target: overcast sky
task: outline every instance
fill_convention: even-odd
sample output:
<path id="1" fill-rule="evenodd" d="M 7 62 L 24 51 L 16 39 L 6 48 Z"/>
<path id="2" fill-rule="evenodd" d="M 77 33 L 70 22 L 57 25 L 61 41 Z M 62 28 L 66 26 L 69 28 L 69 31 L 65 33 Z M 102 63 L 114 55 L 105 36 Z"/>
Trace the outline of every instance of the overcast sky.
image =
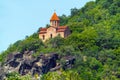
<path id="1" fill-rule="evenodd" d="M 24 39 L 26 35 L 30 35 L 37 31 L 39 27 L 43 27 L 50 22 L 49 21 L 49 20 L 52 15 L 55 9 L 58 16 L 59 16 L 63 14 L 68 15 L 70 15 L 70 9 L 76 7 L 76 8 L 80 8 L 84 6 L 86 2 L 92 1 L 94 0 L 0 0 L 0 52 L 7 49 L 9 45 L 15 42 L 15 41 Z"/>

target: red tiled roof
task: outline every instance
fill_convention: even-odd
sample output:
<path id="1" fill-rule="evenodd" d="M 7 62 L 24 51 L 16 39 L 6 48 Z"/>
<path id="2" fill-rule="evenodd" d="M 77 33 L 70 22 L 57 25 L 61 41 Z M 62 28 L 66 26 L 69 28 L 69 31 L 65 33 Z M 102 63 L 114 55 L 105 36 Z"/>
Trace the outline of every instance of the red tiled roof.
<path id="1" fill-rule="evenodd" d="M 57 30 L 57 32 L 64 32 L 66 30 L 64 29 L 61 29 Z"/>
<path id="2" fill-rule="evenodd" d="M 41 28 L 39 34 L 43 34 L 47 32 L 47 28 Z"/>
<path id="3" fill-rule="evenodd" d="M 51 18 L 50 21 L 51 21 L 58 20 L 56 21 L 60 20 L 56 13 L 54 13 Z"/>
<path id="4" fill-rule="evenodd" d="M 39 32 L 39 34 L 43 34 L 47 32 Z"/>
<path id="5" fill-rule="evenodd" d="M 57 32 L 63 32 L 69 27 L 65 26 L 59 26 L 57 30 Z"/>
<path id="6" fill-rule="evenodd" d="M 63 32 L 69 27 L 65 26 L 60 26 L 56 28 L 56 32 Z M 47 28 L 41 28 L 39 34 L 43 34 L 47 32 Z"/>

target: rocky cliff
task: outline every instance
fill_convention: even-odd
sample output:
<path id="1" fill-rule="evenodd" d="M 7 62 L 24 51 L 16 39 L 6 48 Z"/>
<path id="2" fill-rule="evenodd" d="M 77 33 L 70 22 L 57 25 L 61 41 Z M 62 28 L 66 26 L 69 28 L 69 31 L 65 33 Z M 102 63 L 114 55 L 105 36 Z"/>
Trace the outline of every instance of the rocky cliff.
<path id="1" fill-rule="evenodd" d="M 68 56 L 60 57 L 61 56 L 55 53 L 43 54 L 38 55 L 37 57 L 33 57 L 32 54 L 35 54 L 34 51 L 25 51 L 22 53 L 18 52 L 16 53 L 12 53 L 8 55 L 5 61 L 1 67 L 0 68 L 0 73 L 1 71 L 0 76 L 1 78 L 5 77 L 6 74 L 13 72 L 17 72 L 22 75 L 31 74 L 29 75 L 40 74 L 38 75 L 42 74 L 40 75 L 47 73 L 49 71 L 55 71 L 60 69 L 61 68 L 65 69 L 67 68 L 71 68 L 73 66 L 75 59 L 76 58 L 72 56 Z M 62 63 L 60 63 L 61 59 L 62 61 Z M 56 62 L 58 61 L 59 59 L 59 62 Z M 63 63 L 64 61 L 64 65 Z"/>

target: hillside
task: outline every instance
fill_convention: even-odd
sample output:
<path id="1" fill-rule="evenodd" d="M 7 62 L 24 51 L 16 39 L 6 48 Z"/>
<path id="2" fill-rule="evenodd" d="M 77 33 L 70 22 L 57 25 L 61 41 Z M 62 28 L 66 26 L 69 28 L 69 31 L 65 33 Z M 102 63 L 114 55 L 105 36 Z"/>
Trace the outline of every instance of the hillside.
<path id="1" fill-rule="evenodd" d="M 60 25 L 67 25 L 71 29 L 72 33 L 71 35 L 64 39 L 59 36 L 55 38 L 49 40 L 44 43 L 38 38 L 38 34 L 39 30 L 35 33 L 30 36 L 28 36 L 23 40 L 19 40 L 13 44 L 10 45 L 8 49 L 0 54 L 1 67 L 2 66 L 4 67 L 5 60 L 6 62 L 6 57 L 11 53 L 16 53 L 18 52 L 23 53 L 26 51 L 34 51 L 34 54 L 32 54 L 33 57 L 37 57 L 41 54 L 45 54 L 56 53 L 61 57 L 68 56 L 74 56 L 76 60 L 74 65 L 73 65 L 71 69 L 64 69 L 63 66 L 61 71 L 60 69 L 61 74 L 55 74 L 58 72 L 50 72 L 44 75 L 43 74 L 42 80 L 53 80 L 53 78 L 55 78 L 54 80 L 119 80 L 120 78 L 120 27 L 120 0 L 95 0 L 97 1 L 92 1 L 87 3 L 83 8 L 79 9 L 75 8 L 71 9 L 71 14 L 68 16 L 65 15 L 59 16 L 60 20 Z M 60 60 L 56 60 L 62 64 L 64 64 L 64 61 Z M 14 75 L 10 75 L 14 80 Z M 63 78 L 64 75 L 64 79 Z"/>

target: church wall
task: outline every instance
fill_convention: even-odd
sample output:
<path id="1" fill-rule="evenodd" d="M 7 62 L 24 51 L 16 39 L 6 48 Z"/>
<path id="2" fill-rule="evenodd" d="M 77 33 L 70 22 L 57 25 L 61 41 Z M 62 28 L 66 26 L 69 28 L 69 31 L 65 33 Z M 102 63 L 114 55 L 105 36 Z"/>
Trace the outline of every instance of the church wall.
<path id="1" fill-rule="evenodd" d="M 63 39 L 64 37 L 64 32 L 58 32 L 57 35 L 61 34 L 60 35 Z"/>
<path id="2" fill-rule="evenodd" d="M 51 27 L 47 29 L 47 33 L 46 37 L 47 39 L 51 38 L 51 34 L 52 36 L 52 38 L 56 36 L 56 29 L 52 27 Z"/>
<path id="3" fill-rule="evenodd" d="M 39 38 L 42 39 L 43 41 L 44 42 L 52 37 L 53 38 L 59 35 L 59 33 L 61 37 L 64 38 L 71 34 L 69 27 L 66 31 L 65 29 L 65 32 L 56 32 L 56 29 L 52 27 L 51 27 L 47 29 L 47 33 L 43 34 L 40 34 L 39 33 Z M 44 34 L 44 40 L 43 40 L 43 36 Z"/>
<path id="4" fill-rule="evenodd" d="M 46 40 L 46 34 L 41 34 L 39 34 L 39 39 L 41 39 L 44 43 Z M 45 39 L 43 41 L 43 35 L 45 36 Z"/>

